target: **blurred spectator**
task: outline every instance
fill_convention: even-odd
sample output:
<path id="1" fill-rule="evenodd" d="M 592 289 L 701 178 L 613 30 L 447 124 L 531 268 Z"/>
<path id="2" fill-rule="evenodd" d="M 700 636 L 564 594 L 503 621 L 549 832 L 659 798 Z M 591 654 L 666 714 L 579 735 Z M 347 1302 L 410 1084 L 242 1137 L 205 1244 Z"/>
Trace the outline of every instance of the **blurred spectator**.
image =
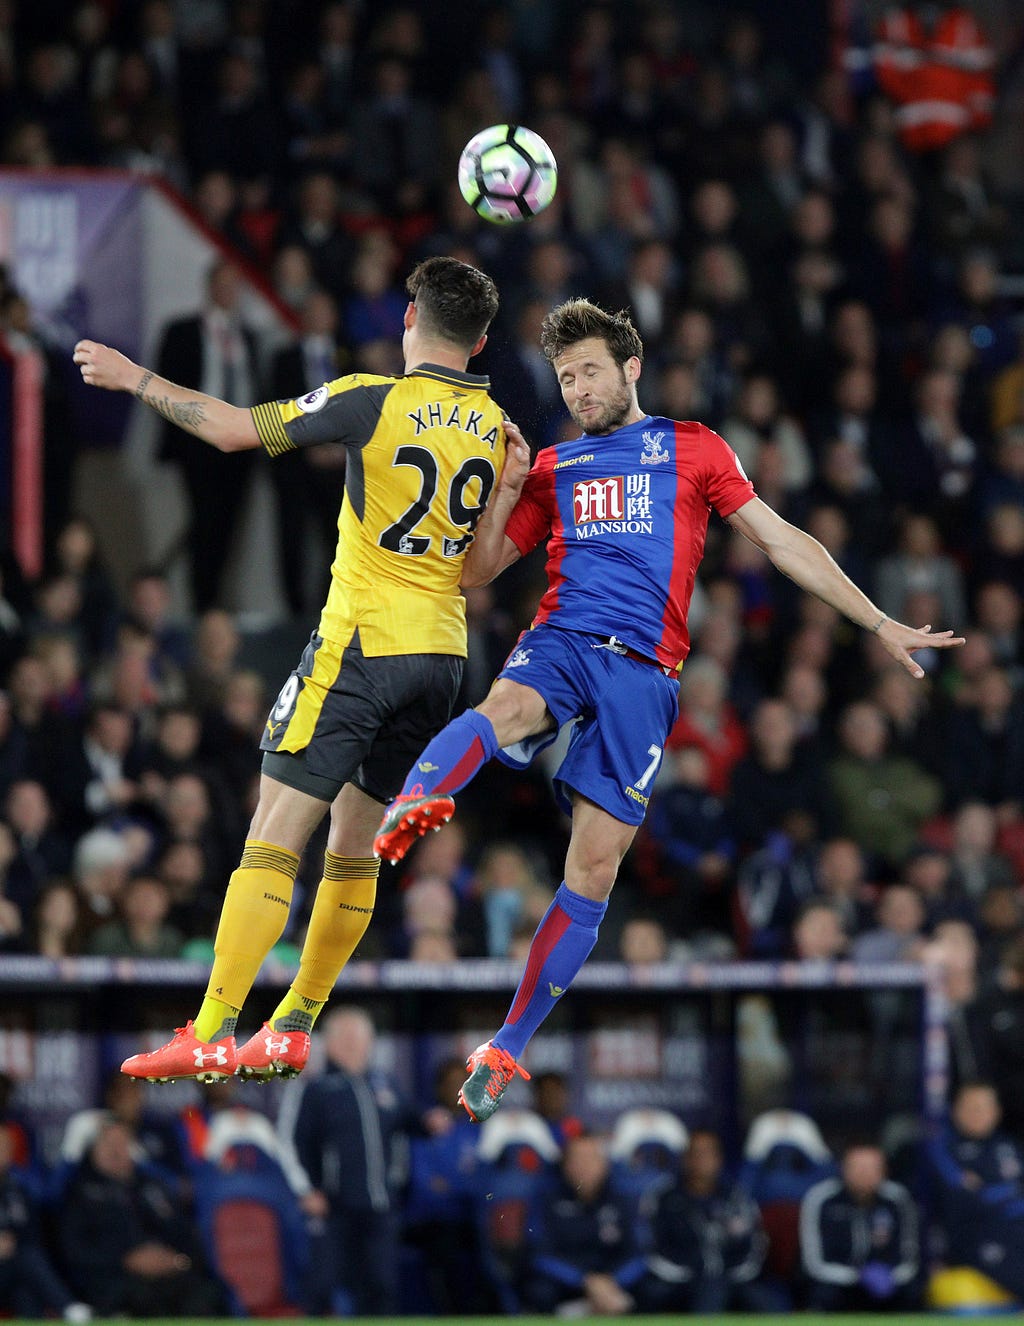
<path id="1" fill-rule="evenodd" d="M 63 753 L 59 767 L 50 774 L 49 788 L 54 794 L 65 824 L 73 832 L 79 833 L 106 818 L 126 811 L 138 797 L 137 779 L 139 754 L 129 713 L 112 700 L 98 703 L 92 708 L 76 738 Z"/>
<path id="2" fill-rule="evenodd" d="M 81 516 L 74 516 L 58 531 L 53 550 L 53 573 L 72 577 L 77 581 L 81 606 L 80 619 L 83 640 L 89 660 L 95 659 L 111 643 L 116 611 L 116 592 L 99 550 L 96 529 Z"/>
<path id="3" fill-rule="evenodd" d="M 337 183 L 329 172 L 317 171 L 305 177 L 298 188 L 294 215 L 286 221 L 281 234 L 277 273 L 278 288 L 296 308 L 301 307 L 312 287 L 307 284 L 309 276 L 292 250 L 298 249 L 308 256 L 316 286 L 329 292 L 338 300 L 347 290 L 349 269 L 355 246 L 341 222 L 341 197 Z"/>
<path id="4" fill-rule="evenodd" d="M 237 666 L 241 643 L 241 637 L 231 615 L 219 608 L 211 608 L 201 615 L 195 629 L 192 662 L 186 677 L 187 693 L 190 701 L 202 712 L 217 707 L 223 702 L 225 689 Z"/>
<path id="5" fill-rule="evenodd" d="M 83 922 L 90 931 L 96 926 L 113 918 L 121 899 L 131 868 L 131 848 L 125 836 L 110 828 L 98 826 L 85 833 L 78 841 L 74 851 L 72 867 L 73 879 L 83 905 Z"/>
<path id="6" fill-rule="evenodd" d="M 1013 585 L 1024 582 L 1011 580 L 989 580 L 981 584 L 976 596 L 975 617 L 979 628 L 984 631 L 991 643 L 996 662 L 1008 669 L 1015 686 L 1024 678 L 1024 602 L 1019 591 Z M 1016 516 L 1024 518 L 1024 511 L 1018 511 Z"/>
<path id="7" fill-rule="evenodd" d="M 782 1311 L 787 1306 L 785 1297 L 759 1280 L 768 1246 L 758 1208 L 746 1192 L 726 1180 L 721 1139 L 714 1131 L 692 1130 L 681 1160 L 681 1175 L 670 1187 L 657 1194 L 651 1219 L 652 1235 L 646 1277 L 637 1293 L 644 1307 L 656 1312 Z"/>
<path id="8" fill-rule="evenodd" d="M 256 342 L 241 320 L 241 275 L 229 260 L 219 258 L 208 271 L 204 306 L 195 315 L 172 323 L 164 329 L 158 353 L 157 372 L 177 384 L 199 390 L 236 405 L 249 406 L 261 398 Z M 193 607 L 200 613 L 220 601 L 221 581 L 234 534 L 244 507 L 256 457 L 227 455 L 188 436 L 170 422 L 162 428 L 161 458 L 179 465 L 188 497 L 191 522 L 187 540 Z M 245 64 L 236 60 L 227 62 L 235 69 Z"/>
<path id="9" fill-rule="evenodd" d="M 324 1022 L 322 1039 L 327 1053 L 327 1071 L 308 1082 L 289 1110 L 283 1127 L 315 1189 L 325 1195 L 328 1207 L 327 1253 L 311 1291 L 310 1311 L 330 1310 L 339 1290 L 358 1315 L 394 1315 L 398 1300 L 398 1232 L 393 1149 L 400 1133 L 415 1122 L 390 1081 L 371 1067 L 374 1044 L 374 1025 L 362 1009 L 341 1007 L 330 1012 Z M 447 1111 L 447 1126 L 437 1114 L 429 1116 L 436 1132 L 452 1125 L 451 1113 Z"/>
<path id="10" fill-rule="evenodd" d="M 337 540 L 337 521 L 344 491 L 345 448 L 324 445 L 299 449 L 270 470 L 276 493 L 279 535 L 285 591 L 290 610 L 296 615 L 319 607 L 326 595 L 327 581 L 308 586 L 307 565 L 328 566 Z M 343 374 L 346 356 L 338 341 L 339 323 L 337 303 L 326 291 L 313 290 L 301 308 L 301 338 L 276 353 L 271 371 L 271 394 L 274 399 L 298 398 Z M 306 549 L 306 535 L 310 528 L 321 545 L 318 556 L 311 558 Z"/>
<path id="11" fill-rule="evenodd" d="M 67 1192 L 58 1215 L 61 1250 L 72 1284 L 102 1315 L 135 1314 L 142 1316 L 216 1316 L 224 1307 L 224 1293 L 205 1268 L 197 1235 L 164 1184 L 141 1168 L 133 1157 L 131 1131 L 122 1123 L 112 1119 L 102 1127 Z"/>
<path id="12" fill-rule="evenodd" d="M 901 667 L 890 662 L 876 679 L 870 697 L 882 712 L 889 725 L 892 753 L 907 756 L 929 773 L 939 777 L 944 775 L 948 754 L 946 746 L 946 714 L 944 706 L 928 682 L 914 679 Z"/>
<path id="13" fill-rule="evenodd" d="M 560 1150 L 564 1150 L 566 1142 L 584 1131 L 584 1123 L 570 1110 L 570 1093 L 569 1082 L 565 1074 L 553 1069 L 532 1074 L 531 1083 L 532 1105 L 535 1112 L 546 1122 Z"/>
<path id="14" fill-rule="evenodd" d="M 0 1128 L 0 1300 L 22 1318 L 33 1319 L 56 1313 L 69 1322 L 86 1322 L 92 1319 L 92 1310 L 86 1303 L 76 1302 L 52 1263 L 41 1236 L 41 1217 L 35 1198 L 20 1172 L 14 1166 L 14 1139 L 9 1128 L 3 1124 Z"/>
<path id="15" fill-rule="evenodd" d="M 539 925 L 551 901 L 551 890 L 541 883 L 526 852 L 515 844 L 498 842 L 486 848 L 474 875 L 473 890 L 481 902 L 486 930 L 487 957 L 507 957 L 512 933 L 518 925 L 528 923 Z"/>
<path id="16" fill-rule="evenodd" d="M 995 983 L 983 996 L 978 1010 L 983 1048 L 983 1066 L 995 1086 L 1007 1129 L 1024 1150 L 1024 935 L 1018 934 L 1003 949 L 997 968 Z"/>
<path id="17" fill-rule="evenodd" d="M 981 802 L 967 802 L 962 803 L 953 818 L 952 827 L 951 863 L 952 867 L 951 886 L 976 903 L 993 887 L 1005 886 L 1012 887 L 1017 883 L 1011 863 L 996 848 L 998 821 L 993 808 Z"/>
<path id="18" fill-rule="evenodd" d="M 866 701 L 849 705 L 841 717 L 839 727 L 840 749 L 829 765 L 829 778 L 843 832 L 888 868 L 898 867 L 910 853 L 922 823 L 939 809 L 942 786 L 910 759 L 890 753 L 885 720 L 878 707 Z"/>
<path id="19" fill-rule="evenodd" d="M 83 1160 L 107 1122 L 115 1119 L 129 1131 L 134 1158 L 173 1186 L 185 1172 L 185 1155 L 182 1135 L 174 1116 L 147 1109 L 149 1087 L 140 1080 L 127 1077 L 118 1070 L 110 1075 L 104 1085 L 102 1107 L 82 1109 L 69 1117 L 61 1141 L 61 1161 L 66 1170 L 64 1181 L 73 1174 L 74 1170 Z"/>
<path id="20" fill-rule="evenodd" d="M 481 1273 L 481 1253 L 474 1211 L 474 1177 L 477 1166 L 477 1130 L 456 1100 L 466 1071 L 462 1058 L 442 1060 L 434 1073 L 434 1104 L 452 1117 L 451 1129 L 433 1136 L 410 1139 L 409 1181 L 404 1210 L 404 1240 L 418 1251 L 433 1312 L 448 1315 L 486 1310 L 489 1304 Z"/>
<path id="21" fill-rule="evenodd" d="M 961 920 L 945 920 L 935 927 L 931 940 L 924 949 L 924 961 L 941 965 L 943 990 L 947 1003 L 946 1015 L 948 1028 L 951 1088 L 955 1090 L 961 1083 L 978 1079 L 983 1069 L 986 1049 L 979 991 L 978 960 L 979 946 L 973 927 Z"/>
<path id="22" fill-rule="evenodd" d="M 679 701 L 680 714 L 667 742 L 667 750 L 696 747 L 704 753 L 707 763 L 707 789 L 713 796 L 722 797 L 727 791 L 733 766 L 746 754 L 747 740 L 745 731 L 728 699 L 726 674 L 721 665 L 712 658 L 696 656 L 688 664 L 684 677 L 681 673 Z"/>
<path id="23" fill-rule="evenodd" d="M 959 622 L 967 620 L 966 604 L 961 571 L 953 559 L 943 551 L 939 532 L 933 518 L 924 514 L 911 514 L 905 519 L 899 538 L 899 551 L 881 560 L 877 565 L 875 593 L 879 608 L 898 619 L 905 608 L 906 596 L 913 591 L 925 590 L 938 594 L 944 621 Z"/>
<path id="24" fill-rule="evenodd" d="M 40 891 L 53 876 L 67 874 L 71 861 L 69 845 L 65 837 L 55 826 L 54 810 L 43 784 L 34 780 L 23 779 L 12 782 L 5 801 L 5 817 L 13 838 L 15 851 L 5 869 L 4 895 L 18 906 L 26 922 L 31 913 Z"/>
<path id="25" fill-rule="evenodd" d="M 807 1306 L 811 1311 L 911 1311 L 919 1305 L 920 1249 L 917 1212 L 908 1190 L 886 1178 L 886 1160 L 881 1148 L 872 1142 L 852 1142 L 843 1153 L 841 1178 L 824 1180 L 811 1189 L 802 1200 L 800 1218 L 800 1243 L 803 1266 L 808 1281 Z"/>
<path id="26" fill-rule="evenodd" d="M 523 1294 L 533 1310 L 568 1315 L 622 1316 L 633 1311 L 634 1294 L 645 1268 L 637 1238 L 636 1222 L 627 1202 L 617 1194 L 610 1180 L 610 1164 L 603 1141 L 595 1135 L 583 1133 L 568 1140 L 562 1158 L 560 1183 L 555 1191 L 542 1200 L 528 1235 L 531 1249 L 530 1269 Z"/>
<path id="27" fill-rule="evenodd" d="M 191 660 L 191 647 L 188 629 L 173 617 L 171 588 L 167 575 L 159 570 L 147 568 L 133 575 L 128 592 L 127 620 L 152 639 L 156 656 L 153 661 L 154 681 L 166 667 L 179 671 L 186 668 Z"/>
<path id="28" fill-rule="evenodd" d="M 436 180 L 439 166 L 439 127 L 435 107 L 415 93 L 409 66 L 403 59 L 384 54 L 376 61 L 369 93 L 355 101 L 351 115 L 352 166 L 355 181 L 370 191 L 382 211 L 407 215 L 424 210 Z"/>
<path id="29" fill-rule="evenodd" d="M 634 325 L 641 333 L 648 353 L 655 354 L 668 337 L 670 326 L 678 310 L 678 275 L 671 246 L 664 239 L 653 237 L 636 241 L 630 253 L 624 281 L 609 284 L 603 292 L 602 304 L 610 308 L 629 308 Z"/>
<path id="30" fill-rule="evenodd" d="M 753 958 L 783 958 L 789 953 L 793 924 L 803 907 L 814 895 L 815 883 L 814 863 L 810 851 L 798 846 L 783 832 L 768 834 L 763 847 L 745 857 L 738 871 L 735 903 L 744 954 Z"/>
<path id="31" fill-rule="evenodd" d="M 28 945 L 29 951 L 51 959 L 59 959 L 76 955 L 81 951 L 86 924 L 82 899 L 72 884 L 67 880 L 57 879 L 44 887 L 36 900 L 28 933 Z"/>
<path id="32" fill-rule="evenodd" d="M 1003 955 L 1011 942 L 1024 936 L 1024 897 L 1014 876 L 1011 882 L 991 885 L 982 896 L 977 906 L 978 926 L 977 941 L 980 945 L 981 957 L 980 966 L 990 981 L 995 981 Z"/>
<path id="33" fill-rule="evenodd" d="M 984 668 L 978 675 L 973 694 L 955 710 L 950 722 L 949 749 L 956 754 L 948 763 L 946 778 L 951 800 L 955 806 L 966 800 L 982 800 L 996 810 L 1000 824 L 1020 819 L 1024 797 L 1024 697 L 1016 696 L 1005 668 L 993 665 Z"/>
<path id="34" fill-rule="evenodd" d="M 655 859 L 649 861 L 644 854 L 640 883 L 641 893 L 657 904 L 673 934 L 688 934 L 700 924 L 722 924 L 722 915 L 714 915 L 713 897 L 722 897 L 736 851 L 724 801 L 710 792 L 708 759 L 701 747 L 686 745 L 670 753 L 668 767 L 652 795 L 649 819 L 637 843 L 637 854 L 645 853 L 648 845 L 655 850 Z"/>
<path id="35" fill-rule="evenodd" d="M 798 745 L 796 724 L 789 708 L 781 700 L 763 700 L 755 710 L 750 726 L 751 752 L 734 768 L 731 782 L 728 816 L 739 842 L 747 848 L 761 846 L 770 830 L 780 829 L 790 813 L 801 816 L 806 826 L 805 837 L 812 838 L 832 831 L 835 812 L 823 768 L 812 752 Z"/>
<path id="36" fill-rule="evenodd" d="M 625 922 L 619 935 L 618 948 L 620 959 L 627 964 L 640 965 L 663 963 L 669 959 L 669 945 L 665 927 L 655 918 L 635 914 Z"/>
<path id="37" fill-rule="evenodd" d="M 883 891 L 876 913 L 878 926 L 855 937 L 851 945 L 851 959 L 858 963 L 896 963 L 920 960 L 924 949 L 924 929 L 926 913 L 923 901 L 916 891 L 904 885 L 892 884 Z"/>
<path id="38" fill-rule="evenodd" d="M 88 946 L 91 953 L 114 957 L 154 957 L 173 958 L 179 956 L 185 939 L 174 927 L 166 924 L 171 904 L 167 886 L 157 878 L 149 876 L 136 876 L 125 885 L 120 901 L 121 919 L 103 924 L 91 935 Z"/>
<path id="39" fill-rule="evenodd" d="M 805 904 L 797 915 L 792 932 L 792 946 L 795 957 L 802 961 L 818 962 L 835 960 L 845 953 L 848 945 L 848 938 L 840 911 L 829 901 L 812 899 Z"/>
<path id="40" fill-rule="evenodd" d="M 1024 1297 L 1024 1152 L 1012 1138 L 1000 1131 L 1001 1111 L 995 1088 L 985 1081 L 963 1082 L 954 1098 L 950 1121 L 942 1135 L 927 1146 L 930 1168 L 938 1198 L 938 1221 L 949 1260 L 978 1269 L 1020 1299 Z"/>

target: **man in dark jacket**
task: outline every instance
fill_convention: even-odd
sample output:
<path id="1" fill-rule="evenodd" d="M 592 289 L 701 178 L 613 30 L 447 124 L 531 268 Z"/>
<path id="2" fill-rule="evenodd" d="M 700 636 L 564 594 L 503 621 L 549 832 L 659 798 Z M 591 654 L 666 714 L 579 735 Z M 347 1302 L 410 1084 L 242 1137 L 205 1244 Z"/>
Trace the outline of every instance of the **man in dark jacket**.
<path id="1" fill-rule="evenodd" d="M 975 1267 L 1019 1298 L 1024 1298 L 1024 1153 L 1011 1137 L 1000 1131 L 1001 1112 L 996 1091 L 990 1083 L 977 1081 L 963 1083 L 955 1095 L 950 1126 L 929 1146 L 928 1157 L 937 1188 L 939 1225 L 958 1263 Z"/>
<path id="2" fill-rule="evenodd" d="M 340 1295 L 357 1315 L 394 1316 L 398 1310 L 398 1214 L 396 1208 L 396 1139 L 401 1132 L 450 1128 L 452 1116 L 439 1108 L 420 1120 L 404 1105 L 392 1081 L 370 1067 L 374 1043 L 373 1022 L 361 1008 L 341 1006 L 323 1023 L 327 1070 L 307 1084 L 301 1096 L 285 1104 L 279 1125 L 292 1136 L 296 1153 L 315 1190 L 323 1193 L 328 1203 L 327 1257 L 316 1260 L 322 1273 L 310 1287 L 310 1312 L 332 1311 Z"/>
<path id="3" fill-rule="evenodd" d="M 884 1154 L 878 1146 L 866 1141 L 848 1145 L 843 1155 L 841 1179 L 827 1179 L 811 1188 L 802 1201 L 800 1216 L 800 1247 L 808 1287 L 806 1307 L 813 1311 L 878 1311 L 911 1310 L 918 1305 L 917 1281 L 920 1259 L 917 1212 L 909 1193 L 900 1184 L 887 1180 Z"/>
<path id="4" fill-rule="evenodd" d="M 691 1132 L 678 1181 L 658 1195 L 651 1220 L 652 1244 L 642 1298 L 649 1310 L 709 1313 L 728 1311 L 784 1311 L 788 1305 L 758 1279 L 768 1247 L 757 1206 L 742 1189 L 724 1181 L 722 1145 L 717 1133 L 704 1129 Z"/>
<path id="5" fill-rule="evenodd" d="M 611 1188 L 609 1160 L 599 1137 L 584 1133 L 567 1141 L 563 1155 L 561 1183 L 543 1201 L 532 1222 L 530 1271 L 523 1295 L 535 1310 L 565 1314 L 568 1303 L 580 1308 L 574 1315 L 622 1315 L 631 1312 L 634 1306 L 633 1290 L 644 1274 L 644 1261 L 637 1242 L 635 1216 L 628 1202 Z"/>
<path id="6" fill-rule="evenodd" d="M 163 1182 L 138 1167 L 133 1157 L 133 1136 L 125 1124 L 112 1119 L 99 1132 L 69 1189 L 59 1214 L 59 1234 L 64 1262 L 75 1289 L 104 1315 L 127 1314 L 141 1316 L 219 1316 L 225 1306 L 223 1290 L 205 1269 L 195 1231 L 181 1212 L 180 1204 Z"/>
<path id="7" fill-rule="evenodd" d="M 159 374 L 180 386 L 197 389 L 238 406 L 260 399 L 255 339 L 239 323 L 238 313 L 241 291 L 241 274 L 228 260 L 217 260 L 208 273 L 206 305 L 198 314 L 169 324 L 163 335 L 156 362 Z M 160 456 L 180 466 L 190 506 L 191 523 L 188 540 L 193 605 L 198 613 L 218 604 L 221 575 L 248 493 L 256 458 L 251 455 L 229 456 L 211 447 L 196 447 L 170 422 L 163 429 Z"/>
<path id="8" fill-rule="evenodd" d="M 8 1125 L 0 1127 L 0 1304 L 17 1316 L 27 1318 L 41 1317 L 48 1313 L 60 1313 L 66 1320 L 80 1322 L 89 1320 L 92 1314 L 87 1304 L 74 1302 L 71 1294 L 56 1272 L 39 1238 L 38 1218 L 30 1187 L 12 1167 L 16 1137 Z"/>

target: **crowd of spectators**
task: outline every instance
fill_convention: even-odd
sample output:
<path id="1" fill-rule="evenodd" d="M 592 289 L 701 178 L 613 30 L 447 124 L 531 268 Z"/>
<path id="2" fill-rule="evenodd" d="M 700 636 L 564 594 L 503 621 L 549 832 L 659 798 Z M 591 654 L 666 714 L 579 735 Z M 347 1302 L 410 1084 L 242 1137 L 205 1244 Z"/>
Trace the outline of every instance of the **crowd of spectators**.
<path id="1" fill-rule="evenodd" d="M 901 135 L 891 86 L 827 60 L 825 5 L 798 35 L 757 21 L 757 6 L 529 3 L 377 6 L 304 0 L 77 5 L 69 27 L 62 3 L 0 6 L 0 152 L 6 166 L 115 166 L 165 176 L 248 270 L 268 282 L 301 323 L 297 340 L 268 363 L 253 339 L 237 331 L 251 399 L 302 393 L 328 373 L 401 371 L 402 276 L 416 258 L 443 251 L 479 264 L 498 280 L 503 308 L 479 367 L 535 447 L 555 441 L 568 426 L 553 376 L 538 350 L 538 322 L 555 302 L 577 293 L 632 311 L 647 348 L 639 399 L 647 411 L 709 423 L 733 446 L 763 499 L 814 534 L 890 616 L 967 635 L 962 651 L 917 655 L 927 676 L 916 683 L 865 635 L 779 577 L 758 551 L 714 521 L 690 616 L 693 652 L 682 674 L 679 717 L 642 832 L 623 869 L 597 955 L 635 961 L 728 957 L 942 963 L 946 975 L 955 1081 L 994 1080 L 1009 1132 L 1024 1143 L 1024 447 L 1024 311 L 1013 295 L 1024 267 L 1024 234 L 988 171 L 984 116 L 927 152 Z M 242 474 L 219 490 L 190 605 L 177 604 L 164 568 L 113 576 L 59 466 L 49 466 L 47 570 L 29 583 L 8 549 L 0 566 L 0 953 L 207 956 L 224 886 L 253 806 L 270 677 L 215 594 Z M 378 914 L 360 954 L 442 962 L 470 956 L 520 957 L 550 899 L 566 837 L 541 769 L 523 776 L 490 768 L 464 793 L 457 821 L 421 846 L 401 874 L 386 869 Z M 478 221 L 454 187 L 457 152 L 478 127 L 515 118 L 542 133 L 561 164 L 556 200 L 539 218 L 507 232 Z M 319 605 L 341 479 L 337 457 L 309 453 L 275 462 L 281 513 L 305 506 L 323 565 L 303 566 L 300 538 L 282 539 L 289 610 L 309 628 Z M 462 699 L 477 702 L 536 604 L 540 567 L 535 557 L 466 599 L 471 643 Z M 31 311 L 7 279 L 0 288 L 3 335 L 35 336 Z M 211 300 L 233 317 L 232 262 L 211 273 Z M 48 421 L 60 420 L 60 368 L 51 349 Z M 300 939 L 309 903 L 300 893 L 286 941 Z M 113 1137 L 93 1163 L 115 1169 L 124 1160 Z M 855 1188 L 872 1165 L 857 1155 L 842 1180 Z M 318 879 L 318 836 L 298 878 Z M 189 488 L 198 507 L 210 481 Z"/>

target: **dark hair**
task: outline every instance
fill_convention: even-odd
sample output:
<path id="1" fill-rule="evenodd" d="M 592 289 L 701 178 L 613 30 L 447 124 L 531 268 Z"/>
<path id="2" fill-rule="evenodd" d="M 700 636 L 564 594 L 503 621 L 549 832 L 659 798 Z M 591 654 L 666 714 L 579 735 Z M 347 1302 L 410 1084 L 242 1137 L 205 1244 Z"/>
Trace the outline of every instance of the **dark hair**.
<path id="1" fill-rule="evenodd" d="M 585 339 L 595 338 L 603 340 L 616 363 L 622 365 L 633 356 L 643 361 L 643 343 L 626 310 L 612 314 L 585 299 L 576 298 L 567 301 L 550 312 L 544 319 L 541 332 L 541 347 L 546 358 L 552 362 L 572 346 Z"/>
<path id="2" fill-rule="evenodd" d="M 406 280 L 406 289 L 415 303 L 424 333 L 429 337 L 435 336 L 467 350 L 472 348 L 486 331 L 498 309 L 498 291 L 492 279 L 480 270 L 453 258 L 437 255 L 418 264 Z"/>

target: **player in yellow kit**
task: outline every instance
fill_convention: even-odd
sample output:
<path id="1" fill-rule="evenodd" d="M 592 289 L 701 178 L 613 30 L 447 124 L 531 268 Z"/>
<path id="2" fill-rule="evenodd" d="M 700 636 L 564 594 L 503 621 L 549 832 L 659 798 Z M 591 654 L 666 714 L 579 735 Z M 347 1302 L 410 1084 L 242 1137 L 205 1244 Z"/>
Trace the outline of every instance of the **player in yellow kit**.
<path id="1" fill-rule="evenodd" d="M 221 914 L 207 995 L 198 1014 L 165 1047 L 126 1059 L 122 1072 L 152 1080 L 291 1075 L 305 1066 L 313 1023 L 371 919 L 379 865 L 371 847 L 383 805 L 400 791 L 407 769 L 429 738 L 447 722 L 459 687 L 466 650 L 465 604 L 458 589 L 463 556 L 506 464 L 506 436 L 501 409 L 488 397 L 488 379 L 466 372 L 468 360 L 482 348 L 499 300 L 491 278 L 454 259 L 436 256 L 420 264 L 409 277 L 403 339 L 406 374 L 399 378 L 357 374 L 328 382 L 299 399 L 241 408 L 170 383 L 102 344 L 80 341 L 73 354 L 87 384 L 132 393 L 165 418 L 225 452 L 264 447 L 271 456 L 302 446 L 334 441 L 347 447 L 345 491 L 329 594 L 317 630 L 270 712 L 261 744 L 264 754 L 259 800 L 239 866 L 231 876 Z M 324 865 L 296 978 L 280 1005 L 246 1045 L 235 1049 L 236 1020 L 263 960 L 284 930 L 301 851 L 330 806 L 331 822 Z M 529 453 L 514 427 L 509 430 L 507 483 L 525 474 Z"/>

